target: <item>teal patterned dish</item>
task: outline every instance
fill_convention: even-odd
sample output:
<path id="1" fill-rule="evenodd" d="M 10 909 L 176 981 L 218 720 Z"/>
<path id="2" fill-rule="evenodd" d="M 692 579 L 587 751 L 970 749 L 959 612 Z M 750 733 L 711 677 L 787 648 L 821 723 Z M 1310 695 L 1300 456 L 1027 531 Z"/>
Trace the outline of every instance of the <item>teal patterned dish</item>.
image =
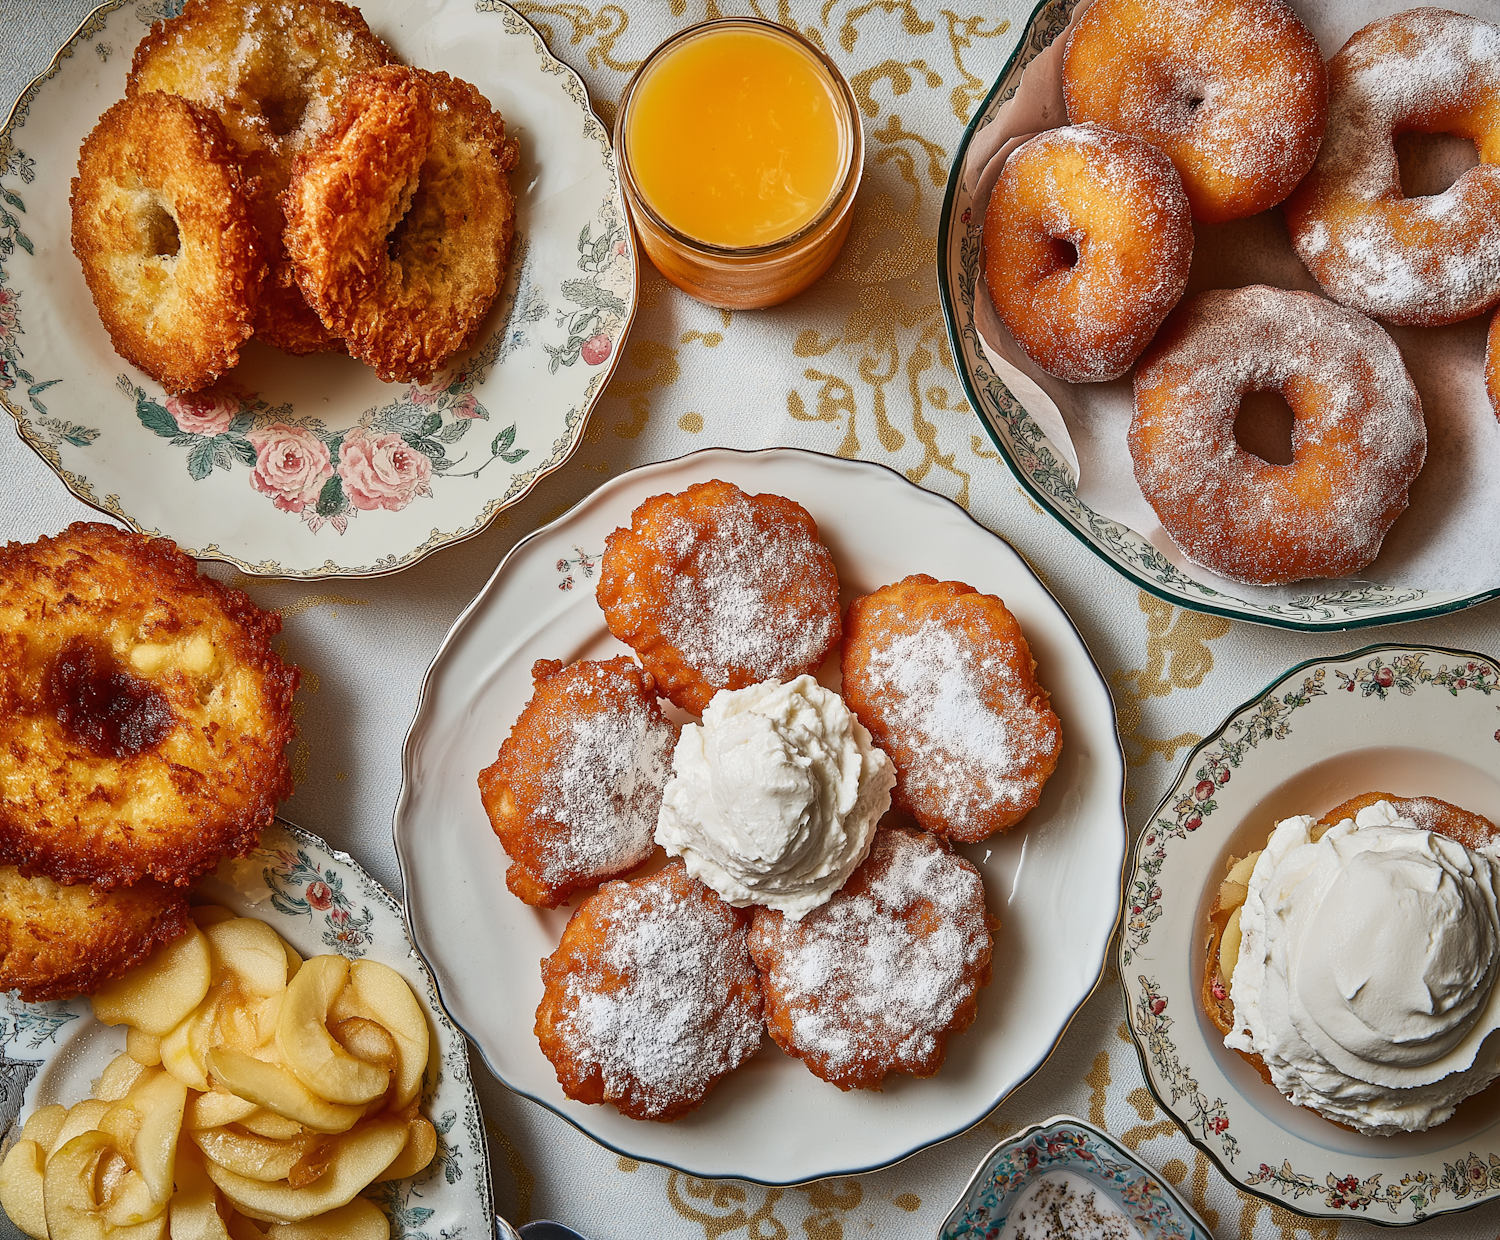
<path id="1" fill-rule="evenodd" d="M 502 0 L 368 0 L 360 6 L 371 27 L 406 62 L 469 80 L 499 109 L 520 144 L 520 164 L 510 177 L 518 209 L 510 275 L 474 346 L 426 383 L 388 384 L 346 355 L 289 356 L 252 340 L 237 367 L 204 393 L 175 399 L 113 352 L 71 251 L 69 193 L 82 139 L 122 92 L 134 49 L 153 21 L 180 11 L 183 0 L 111 0 L 93 13 L 19 102 L 0 134 L 0 397 L 23 438 L 78 498 L 140 531 L 168 534 L 193 556 L 229 561 L 248 573 L 301 577 L 374 575 L 395 571 L 480 530 L 570 456 L 614 366 L 637 306 L 636 264 L 608 138 L 576 73 L 549 54 L 538 32 Z"/>
<path id="2" fill-rule="evenodd" d="M 1213 1240 L 1211 1231 L 1157 1173 L 1115 1142 L 1107 1133 L 1075 1117 L 1060 1115 L 1029 1127 L 992 1148 L 939 1231 L 939 1240 L 994 1240 L 1002 1233 L 1014 1205 L 1036 1178 L 1049 1172 L 1069 1171 L 1100 1187 L 1131 1219 L 1146 1240 Z"/>
<path id="3" fill-rule="evenodd" d="M 954 158 L 938 226 L 938 282 L 951 348 L 970 403 L 1003 459 L 1032 499 L 1103 560 L 1145 590 L 1176 605 L 1241 620 L 1301 631 L 1335 631 L 1430 617 L 1456 611 L 1500 596 L 1500 581 L 1479 582 L 1451 592 L 1364 582 L 1346 589 L 1327 590 L 1309 581 L 1306 593 L 1287 598 L 1245 587 L 1242 595 L 1198 579 L 1177 567 L 1139 532 L 1093 509 L 1078 496 L 1065 456 L 1001 380 L 984 353 L 974 319 L 974 299 L 981 266 L 981 239 L 985 202 L 976 203 L 963 182 L 964 164 L 975 136 L 1013 95 L 1026 68 L 1067 26 L 1078 0 L 1039 0 L 1013 54 L 965 132 Z"/>
<path id="4" fill-rule="evenodd" d="M 1402 1226 L 1500 1199 L 1500 1089 L 1492 1088 L 1464 1102 L 1451 1119 L 1425 1132 L 1374 1138 L 1334 1125 L 1286 1100 L 1235 1052 L 1228 1050 L 1200 1007 L 1208 911 L 1230 858 L 1262 848 L 1275 823 L 1298 812 L 1318 816 L 1351 797 L 1374 790 L 1404 797 L 1434 796 L 1500 822 L 1500 663 L 1490 656 L 1455 650 L 1384 645 L 1297 665 L 1236 711 L 1192 752 L 1174 785 L 1148 821 L 1134 848 L 1118 959 L 1129 1023 L 1149 1086 L 1161 1106 L 1236 1186 L 1302 1215 Z"/>
<path id="5" fill-rule="evenodd" d="M 413 949 L 399 904 L 348 855 L 333 850 L 312 834 L 278 819 L 248 857 L 225 862 L 199 886 L 203 896 L 242 915 L 266 920 L 304 957 L 337 952 L 352 960 L 369 957 L 400 972 L 427 1009 L 432 1038 L 429 1072 L 422 1108 L 438 1130 L 438 1152 L 431 1165 L 416 1178 L 373 1185 L 363 1194 L 388 1214 L 392 1240 L 431 1240 L 492 1235 L 494 1229 L 486 1134 L 470 1075 L 466 1041 L 442 1011 L 431 975 Z M 108 1061 L 124 1050 L 124 1027 L 107 1027 L 94 1018 L 88 999 L 27 1004 L 9 994 L 0 996 L 0 1147 L 9 1147 L 25 1118 L 40 1106 L 81 1102 Z"/>

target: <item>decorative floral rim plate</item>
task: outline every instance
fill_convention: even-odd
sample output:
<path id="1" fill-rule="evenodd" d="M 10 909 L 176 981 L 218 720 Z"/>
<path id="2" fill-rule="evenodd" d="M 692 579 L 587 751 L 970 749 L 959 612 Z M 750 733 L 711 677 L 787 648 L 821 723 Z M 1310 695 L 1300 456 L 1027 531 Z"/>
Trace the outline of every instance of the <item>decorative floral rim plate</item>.
<path id="1" fill-rule="evenodd" d="M 304 958 L 336 951 L 352 960 L 369 957 L 400 972 L 427 1008 L 433 1040 L 430 1054 L 441 1064 L 434 1077 L 430 1069 L 422 1106 L 438 1131 L 438 1151 L 431 1165 L 416 1178 L 375 1184 L 362 1195 L 381 1207 L 390 1219 L 392 1240 L 436 1240 L 493 1235 L 494 1223 L 485 1128 L 470 1074 L 466 1042 L 441 1009 L 433 979 L 409 940 L 400 904 L 346 854 L 336 851 L 312 834 L 278 818 L 248 857 L 227 861 L 200 885 L 201 895 L 242 915 L 267 920 Z M 88 998 L 28 1004 L 7 993 L 0 996 L 0 1147 L 9 1148 L 26 1116 L 39 1107 L 55 1103 L 71 1105 L 87 1097 L 102 1068 L 125 1047 L 124 1026 L 108 1027 L 94 1018 Z"/>
<path id="2" fill-rule="evenodd" d="M 1130 1217 L 1147 1240 L 1213 1240 L 1211 1231 L 1160 1175 L 1114 1141 L 1106 1132 L 1074 1116 L 1060 1115 L 1030 1126 L 996 1145 L 986 1157 L 939 1230 L 939 1240 L 993 1240 L 1003 1232 L 1014 1202 L 1034 1179 L 1049 1172 L 1064 1171 L 1076 1174 L 1101 1187 Z"/>
<path id="3" fill-rule="evenodd" d="M 1207 912 L 1231 853 L 1240 857 L 1263 845 L 1275 822 L 1298 812 L 1317 816 L 1363 791 L 1435 796 L 1500 821 L 1500 663 L 1488 655 L 1439 648 L 1379 645 L 1344 656 L 1300 663 L 1235 712 L 1191 753 L 1179 777 L 1142 832 L 1134 851 L 1118 953 L 1128 1020 L 1149 1086 L 1160 1104 L 1236 1186 L 1300 1214 L 1402 1226 L 1500 1198 L 1500 1091 L 1494 1087 L 1463 1104 L 1451 1120 L 1426 1132 L 1379 1139 L 1340 1128 L 1287 1101 L 1234 1051 L 1230 1051 L 1199 1008 Z"/>
<path id="4" fill-rule="evenodd" d="M 1118 913 L 1126 840 L 1122 802 L 1124 769 L 1108 688 L 1070 619 L 1014 550 L 948 499 L 923 490 L 882 466 L 790 449 L 743 452 L 715 449 L 631 471 L 605 484 L 563 517 L 518 544 L 449 633 L 427 676 L 406 746 L 394 830 L 413 938 L 433 969 L 443 1001 L 504 1084 L 548 1107 L 618 1153 L 699 1175 L 789 1185 L 883 1167 L 977 1124 L 1049 1057 L 1078 1008 L 1096 988 Z M 980 868 L 999 930 L 995 981 L 981 994 L 977 1023 L 949 1042 L 946 1065 L 932 1079 L 889 1078 L 882 1092 L 838 1091 L 766 1041 L 757 1056 L 718 1085 L 699 1110 L 671 1124 L 631 1121 L 607 1105 L 589 1106 L 566 1099 L 531 1030 L 542 989 L 538 962 L 555 950 L 571 909 L 532 910 L 506 890 L 506 859 L 480 804 L 476 783 L 533 691 L 529 669 L 538 658 L 605 658 L 629 652 L 609 635 L 593 595 L 605 539 L 645 498 L 714 478 L 790 497 L 807 507 L 835 558 L 846 600 L 918 571 L 1000 594 L 1022 625 L 1064 729 L 1062 757 L 1037 809 L 1011 832 L 962 850 Z"/>
<path id="5" fill-rule="evenodd" d="M 1077 496 L 1073 476 L 1052 441 L 996 374 L 982 348 L 972 309 L 980 271 L 984 204 L 975 204 L 963 184 L 963 166 L 973 137 L 1014 93 L 1026 68 L 1066 27 L 1078 0 L 1042 0 L 1033 11 L 1020 42 L 964 134 L 953 161 L 938 224 L 938 283 L 950 344 L 971 406 L 1015 477 L 1038 504 L 1108 564 L 1147 591 L 1178 606 L 1265 625 L 1312 632 L 1343 630 L 1446 614 L 1500 596 L 1500 584 L 1463 591 L 1436 591 L 1370 584 L 1347 590 L 1321 592 L 1311 583 L 1308 593 L 1284 602 L 1258 602 L 1227 594 L 1184 573 L 1134 529 L 1094 511 Z"/>
<path id="6" fill-rule="evenodd" d="M 407 567 L 434 550 L 477 533 L 571 455 L 618 356 L 637 306 L 637 276 L 608 134 L 593 114 L 579 76 L 551 55 L 536 30 L 502 0 L 365 0 L 363 15 L 404 61 L 469 79 L 500 110 L 520 144 L 520 164 L 510 177 L 517 201 L 516 239 L 508 279 L 474 346 L 425 384 L 387 384 L 346 355 L 289 356 L 254 340 L 241 351 L 241 364 L 206 392 L 175 399 L 113 352 L 71 250 L 68 196 L 81 142 L 105 108 L 121 96 L 134 49 L 153 21 L 180 11 L 182 0 L 113 0 L 95 11 L 20 99 L 0 135 L 0 397 L 24 439 L 79 499 L 143 532 L 167 534 L 194 556 L 229 561 L 247 573 L 294 577 L 376 575 Z"/>

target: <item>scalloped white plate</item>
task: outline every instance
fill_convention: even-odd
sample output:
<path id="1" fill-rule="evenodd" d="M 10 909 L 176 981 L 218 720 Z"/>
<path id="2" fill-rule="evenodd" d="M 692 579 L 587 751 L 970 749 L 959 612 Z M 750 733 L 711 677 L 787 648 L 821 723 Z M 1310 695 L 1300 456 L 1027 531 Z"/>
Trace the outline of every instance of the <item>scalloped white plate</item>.
<path id="1" fill-rule="evenodd" d="M 368 0 L 361 7 L 371 27 L 407 62 L 474 82 L 520 140 L 521 162 L 510 178 L 517 200 L 517 240 L 506 285 L 472 348 L 426 385 L 383 384 L 368 367 L 339 354 L 293 357 L 253 341 L 207 405 L 176 400 L 114 353 L 71 250 L 68 194 L 82 139 L 122 92 L 134 49 L 152 20 L 181 9 L 181 0 L 117 0 L 97 10 L 20 100 L 0 136 L 0 397 L 24 438 L 78 498 L 144 532 L 167 534 L 193 556 L 230 561 L 247 573 L 297 577 L 377 575 L 406 567 L 436 549 L 475 534 L 570 456 L 613 367 L 636 308 L 636 267 L 607 133 L 592 113 L 581 79 L 549 53 L 537 32 L 502 0 Z M 315 501 L 285 500 L 251 485 L 258 449 L 250 434 L 278 423 L 294 428 L 323 482 Z M 407 454 L 409 484 L 382 487 L 385 507 L 359 509 L 345 487 L 340 451 L 358 427 L 385 452 Z"/>
<path id="2" fill-rule="evenodd" d="M 445 1004 L 505 1085 L 546 1105 L 613 1150 L 701 1175 L 785 1184 L 879 1168 L 975 1125 L 1044 1062 L 1097 982 L 1118 913 L 1126 834 L 1122 802 L 1124 769 L 1108 688 L 1068 616 L 1012 548 L 956 506 L 881 466 L 788 449 L 746 453 L 717 449 L 631 471 L 605 485 L 560 519 L 517 545 L 451 631 L 429 672 L 406 745 L 394 830 L 414 938 L 433 968 Z M 809 509 L 836 562 L 846 601 L 915 572 L 964 581 L 1003 598 L 1024 630 L 1063 727 L 1062 759 L 1037 808 L 1013 832 L 961 850 L 984 875 L 990 911 L 1000 918 L 994 982 L 982 993 L 976 1025 L 950 1041 L 946 1064 L 932 1079 L 890 1078 L 882 1092 L 840 1092 L 766 1042 L 759 1054 L 717 1086 L 701 1109 L 671 1124 L 632 1121 L 608 1106 L 589 1106 L 566 1099 L 531 1030 L 542 989 L 538 961 L 554 952 L 570 911 L 530 909 L 506 890 L 506 859 L 480 804 L 476 782 L 532 692 L 530 669 L 537 658 L 606 658 L 628 651 L 609 635 L 592 591 L 605 538 L 646 498 L 713 478 L 790 497 Z"/>
<path id="3" fill-rule="evenodd" d="M 435 1082 L 430 1074 L 422 1108 L 439 1132 L 438 1155 L 418 1178 L 374 1184 L 364 1195 L 381 1207 L 392 1221 L 392 1236 L 412 1240 L 490 1236 L 494 1226 L 486 1135 L 470 1074 L 466 1042 L 442 1010 L 431 975 L 411 945 L 399 903 L 346 854 L 331 849 L 319 838 L 278 818 L 249 857 L 226 862 L 199 886 L 203 896 L 240 914 L 268 921 L 304 958 L 336 951 L 351 959 L 370 958 L 400 972 L 427 1009 L 433 1038 L 431 1053 L 441 1063 Z M 8 1146 L 31 1111 L 54 1102 L 69 1106 L 91 1095 L 91 1085 L 109 1061 L 124 1050 L 124 1026 L 105 1026 L 94 1017 L 88 998 L 26 1005 L 9 993 L 0 997 L 0 1144 Z"/>
<path id="4" fill-rule="evenodd" d="M 1320 814 L 1366 791 L 1436 796 L 1500 822 L 1500 665 L 1490 656 L 1437 648 L 1384 645 L 1297 665 L 1240 708 L 1197 747 L 1135 845 L 1119 957 L 1129 1022 L 1148 1082 L 1160 1104 L 1236 1186 L 1304 1215 L 1402 1226 L 1500 1197 L 1500 1089 L 1492 1088 L 1462 1104 L 1452 1119 L 1424 1133 L 1374 1138 L 1345 1130 L 1286 1100 L 1236 1053 L 1227 1049 L 1199 1005 L 1208 907 L 1231 853 L 1241 856 L 1263 846 L 1275 822 L 1296 813 Z"/>

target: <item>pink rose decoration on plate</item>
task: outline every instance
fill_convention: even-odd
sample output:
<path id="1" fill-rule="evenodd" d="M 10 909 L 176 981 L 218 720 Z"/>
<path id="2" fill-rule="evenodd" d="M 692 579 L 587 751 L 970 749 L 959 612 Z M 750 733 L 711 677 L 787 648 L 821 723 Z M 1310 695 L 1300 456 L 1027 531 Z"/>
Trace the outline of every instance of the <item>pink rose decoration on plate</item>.
<path id="1" fill-rule="evenodd" d="M 257 451 L 257 461 L 252 474 L 252 484 L 258 491 L 271 496 L 276 507 L 286 512 L 299 513 L 309 504 L 315 504 L 324 485 L 334 472 L 329 451 L 321 439 L 308 430 L 277 423 L 269 427 L 249 431 L 247 438 Z"/>
<path id="2" fill-rule="evenodd" d="M 216 435 L 227 431 L 233 419 L 240 411 L 241 401 L 238 396 L 223 393 L 203 392 L 177 397 L 168 396 L 165 403 L 168 411 L 181 431 L 188 434 Z"/>
<path id="3" fill-rule="evenodd" d="M 342 443 L 338 470 L 347 498 L 357 509 L 399 511 L 418 496 L 430 496 L 431 462 L 426 455 L 409 446 L 398 433 L 389 433 L 372 437 L 366 432 L 355 430 Z"/>
<path id="4" fill-rule="evenodd" d="M 421 405 L 432 403 L 441 397 L 455 381 L 455 372 L 450 368 L 437 374 L 425 383 L 419 382 L 411 384 L 409 390 L 410 399 L 416 404 Z"/>

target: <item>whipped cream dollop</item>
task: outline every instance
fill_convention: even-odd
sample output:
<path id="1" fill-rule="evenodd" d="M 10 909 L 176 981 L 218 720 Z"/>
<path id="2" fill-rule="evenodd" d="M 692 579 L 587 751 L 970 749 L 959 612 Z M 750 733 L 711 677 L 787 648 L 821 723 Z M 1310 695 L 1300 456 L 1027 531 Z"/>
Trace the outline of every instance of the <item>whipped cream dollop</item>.
<path id="1" fill-rule="evenodd" d="M 1314 843 L 1311 816 L 1297 816 L 1280 822 L 1253 870 L 1241 916 L 1241 949 L 1230 987 L 1236 1023 L 1224 1044 L 1262 1056 L 1277 1088 L 1294 1102 L 1369 1134 L 1420 1130 L 1446 1120 L 1460 1101 L 1486 1087 L 1500 1072 L 1500 1042 L 1484 1045 L 1500 1024 L 1498 858 L 1418 827 L 1383 800 L 1330 828 Z"/>
<path id="2" fill-rule="evenodd" d="M 703 714 L 701 726 L 684 726 L 674 754 L 673 773 L 663 795 L 655 837 L 668 853 L 683 857 L 689 872 L 735 906 L 764 905 L 797 920 L 829 899 L 867 855 L 875 826 L 888 809 L 895 780 L 894 766 L 839 697 L 804 674 L 786 684 L 768 682 L 738 690 L 719 690 Z"/>

